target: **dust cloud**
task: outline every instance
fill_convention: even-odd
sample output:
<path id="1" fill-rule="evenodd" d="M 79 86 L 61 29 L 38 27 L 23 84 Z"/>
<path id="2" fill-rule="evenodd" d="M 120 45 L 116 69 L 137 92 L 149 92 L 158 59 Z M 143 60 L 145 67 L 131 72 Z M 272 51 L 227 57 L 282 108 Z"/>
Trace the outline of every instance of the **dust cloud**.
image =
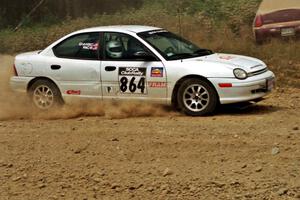
<path id="1" fill-rule="evenodd" d="M 5 55 L 0 55 L 0 120 L 12 120 L 35 119 L 55 120 L 60 119 L 69 119 L 81 117 L 105 117 L 113 119 L 118 119 L 134 117 L 168 116 L 177 114 L 172 111 L 170 107 L 140 102 L 132 102 L 128 101 L 124 102 L 103 102 L 94 100 L 84 101 L 75 101 L 71 103 L 50 111 L 41 111 L 34 107 L 26 94 L 15 93 L 10 90 L 9 84 L 9 80 L 13 73 L 13 56 Z"/>

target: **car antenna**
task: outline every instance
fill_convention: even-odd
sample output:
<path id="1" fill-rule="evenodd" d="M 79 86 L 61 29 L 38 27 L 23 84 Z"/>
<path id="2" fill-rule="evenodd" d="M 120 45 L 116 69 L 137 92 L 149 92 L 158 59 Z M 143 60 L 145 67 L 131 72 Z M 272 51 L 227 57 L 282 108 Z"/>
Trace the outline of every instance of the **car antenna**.
<path id="1" fill-rule="evenodd" d="M 28 19 L 38 8 L 39 7 L 45 2 L 45 0 L 41 0 L 29 13 L 25 16 L 26 17 L 22 19 L 19 24 L 15 27 L 14 32 L 15 32 L 23 25 L 27 18 Z"/>
<path id="2" fill-rule="evenodd" d="M 179 5 L 177 10 L 178 18 L 178 29 L 180 30 L 178 30 L 180 35 L 182 35 L 182 13 Z"/>

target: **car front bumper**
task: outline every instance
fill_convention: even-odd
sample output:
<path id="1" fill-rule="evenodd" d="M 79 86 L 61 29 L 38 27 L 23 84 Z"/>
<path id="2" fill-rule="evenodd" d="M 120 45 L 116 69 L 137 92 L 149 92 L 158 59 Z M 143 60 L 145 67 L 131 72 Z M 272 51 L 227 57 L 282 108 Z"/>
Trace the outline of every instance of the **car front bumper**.
<path id="1" fill-rule="evenodd" d="M 27 92 L 27 88 L 30 81 L 34 79 L 34 77 L 26 77 L 14 76 L 10 78 L 10 86 L 13 91 L 26 93 Z"/>
<path id="2" fill-rule="evenodd" d="M 270 71 L 266 72 L 256 76 L 251 77 L 245 80 L 239 80 L 231 78 L 232 79 L 226 78 L 211 78 L 209 79 L 215 87 L 218 93 L 221 104 L 226 104 L 242 102 L 250 101 L 254 101 L 263 97 L 273 90 L 275 82 L 275 75 Z M 222 83 L 228 83 L 232 84 L 232 87 L 221 87 L 218 85 Z"/>

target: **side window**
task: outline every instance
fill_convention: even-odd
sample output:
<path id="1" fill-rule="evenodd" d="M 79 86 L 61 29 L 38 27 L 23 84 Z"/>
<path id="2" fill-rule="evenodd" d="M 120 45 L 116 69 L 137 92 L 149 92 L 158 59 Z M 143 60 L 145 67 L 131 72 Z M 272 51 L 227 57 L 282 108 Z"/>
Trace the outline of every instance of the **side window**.
<path id="1" fill-rule="evenodd" d="M 81 59 L 98 59 L 99 51 L 100 43 L 99 45 L 100 33 L 83 33 L 85 34 L 81 34 L 73 36 L 65 40 L 53 48 L 54 54 L 58 57 L 68 58 Z"/>
<path id="2" fill-rule="evenodd" d="M 139 41 L 135 38 L 129 35 L 124 34 L 120 33 L 105 33 L 104 35 L 105 47 L 105 58 L 111 60 L 140 60 L 142 59 L 137 57 L 136 58 L 135 53 L 143 51 L 144 52 L 150 53 L 148 49 Z"/>

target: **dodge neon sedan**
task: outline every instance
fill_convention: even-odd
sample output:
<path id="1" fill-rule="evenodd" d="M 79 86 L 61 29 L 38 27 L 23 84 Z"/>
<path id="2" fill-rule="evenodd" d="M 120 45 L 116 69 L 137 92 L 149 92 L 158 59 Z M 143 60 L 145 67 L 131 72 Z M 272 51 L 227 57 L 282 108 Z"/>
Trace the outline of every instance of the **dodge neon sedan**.
<path id="1" fill-rule="evenodd" d="M 49 110 L 76 97 L 83 98 L 90 98 L 102 100 L 109 100 L 113 99 L 122 100 L 148 100 L 172 105 L 186 114 L 195 116 L 212 114 L 218 104 L 228 104 L 242 102 L 259 101 L 273 89 L 275 76 L 267 67 L 265 63 L 257 59 L 239 55 L 219 54 L 207 49 L 201 48 L 186 40 L 166 30 L 160 28 L 144 26 L 108 26 L 85 29 L 72 33 L 58 40 L 43 50 L 16 55 L 14 66 L 15 75 L 11 78 L 10 83 L 13 90 L 28 93 L 34 105 L 42 110 Z"/>

